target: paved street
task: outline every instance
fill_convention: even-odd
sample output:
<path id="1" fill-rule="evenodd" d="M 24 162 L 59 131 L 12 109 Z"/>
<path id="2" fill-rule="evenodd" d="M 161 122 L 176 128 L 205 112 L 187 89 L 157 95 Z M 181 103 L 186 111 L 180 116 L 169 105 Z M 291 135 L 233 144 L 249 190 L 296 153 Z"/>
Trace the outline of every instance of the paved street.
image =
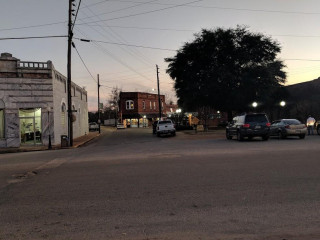
<path id="1" fill-rule="evenodd" d="M 73 149 L 35 152 L 0 154 L 0 239 L 132 239 L 136 240 L 155 239 L 193 239 L 248 240 L 258 239 L 275 240 L 303 240 L 320 239 L 320 159 L 320 135 L 308 136 L 303 141 L 296 138 L 281 140 L 275 138 L 268 141 L 257 140 L 240 142 L 235 140 L 227 141 L 222 134 L 204 134 L 192 135 L 179 132 L 176 137 L 166 137 L 158 138 L 152 135 L 152 129 L 133 129 L 117 130 L 103 129 L 103 134 L 81 148 Z"/>

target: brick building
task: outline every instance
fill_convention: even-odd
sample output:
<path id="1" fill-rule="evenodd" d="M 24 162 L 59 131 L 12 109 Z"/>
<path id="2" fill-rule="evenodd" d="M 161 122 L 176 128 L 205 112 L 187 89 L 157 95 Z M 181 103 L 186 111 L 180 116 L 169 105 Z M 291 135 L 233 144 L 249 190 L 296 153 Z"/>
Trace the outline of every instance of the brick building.
<path id="1" fill-rule="evenodd" d="M 61 140 L 61 135 L 67 135 L 68 131 L 67 114 L 67 79 L 55 69 L 51 61 L 43 62 L 31 62 L 21 61 L 8 53 L 2 53 L 0 59 L 0 147 L 18 147 L 22 145 L 48 145 L 50 134 L 52 144 L 59 144 Z M 87 91 L 72 82 L 72 110 L 76 110 L 73 125 L 74 133 L 74 137 L 85 135 L 88 131 Z"/>
<path id="2" fill-rule="evenodd" d="M 119 115 L 119 119 L 125 123 L 129 127 L 146 127 L 151 125 L 153 121 L 159 118 L 159 106 L 158 95 L 149 93 L 137 92 L 121 92 L 120 94 Z M 162 116 L 166 116 L 167 109 L 166 109 L 165 96 L 160 94 L 162 112 Z"/>

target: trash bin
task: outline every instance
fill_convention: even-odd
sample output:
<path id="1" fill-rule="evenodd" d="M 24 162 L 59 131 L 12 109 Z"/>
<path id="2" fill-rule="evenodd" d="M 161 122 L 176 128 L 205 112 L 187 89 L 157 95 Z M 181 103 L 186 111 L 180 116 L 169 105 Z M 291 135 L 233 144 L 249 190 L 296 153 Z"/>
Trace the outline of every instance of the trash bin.
<path id="1" fill-rule="evenodd" d="M 69 140 L 67 135 L 61 135 L 61 147 L 68 147 L 69 145 Z"/>

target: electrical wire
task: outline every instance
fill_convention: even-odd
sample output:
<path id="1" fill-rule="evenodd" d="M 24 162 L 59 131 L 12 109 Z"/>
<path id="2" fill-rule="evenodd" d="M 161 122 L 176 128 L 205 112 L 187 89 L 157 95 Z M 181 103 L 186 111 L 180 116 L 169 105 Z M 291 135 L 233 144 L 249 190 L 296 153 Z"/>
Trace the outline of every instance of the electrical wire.
<path id="1" fill-rule="evenodd" d="M 260 12 L 275 13 L 292 14 L 296 14 L 315 15 L 320 15 L 320 12 L 308 12 L 290 11 L 270 10 L 262 9 L 258 9 L 242 8 L 222 7 L 213 6 L 193 5 L 186 5 L 186 7 L 193 8 L 217 9 L 224 10 L 230 10 L 243 11 Z M 138 1 L 133 1 L 115 0 L 108 0 L 111 1 L 119 2 L 132 3 L 142 3 L 144 2 Z M 164 3 L 149 3 L 155 5 L 169 6 L 173 6 L 176 4 Z M 105 2 L 103 1 L 94 4 L 99 4 Z"/>
<path id="2" fill-rule="evenodd" d="M 111 53 L 106 49 L 98 43 L 93 42 L 94 45 L 101 51 L 109 56 L 111 56 L 113 60 L 117 61 L 118 62 L 122 65 L 126 67 L 140 76 L 149 81 L 153 82 L 153 81 L 142 74 L 138 72 L 133 68 L 131 67 L 127 64 L 122 61 L 113 54 Z M 80 31 L 78 30 L 83 36 L 88 37 Z"/>
<path id="3" fill-rule="evenodd" d="M 148 58 L 138 51 L 139 50 L 133 49 L 126 49 L 119 46 L 119 48 L 137 59 L 146 65 L 150 66 L 150 62 L 152 62 L 152 60 Z M 111 36 L 112 37 L 117 41 L 121 42 L 119 43 L 124 43 L 128 44 L 122 37 L 113 30 L 111 28 L 107 28 L 111 31 L 110 32 L 109 32 L 99 24 L 98 25 L 103 31 L 107 33 L 107 35 L 106 36 L 96 29 L 92 27 L 89 27 L 92 29 L 97 32 L 102 36 L 108 38 Z M 94 13 L 90 8 L 87 9 L 99 20 L 101 20 L 101 18 Z M 105 24 L 107 27 L 109 26 Z M 85 15 L 87 15 L 86 12 Z M 110 33 L 111 32 L 111 35 Z"/>
<path id="4" fill-rule="evenodd" d="M 104 41 L 98 40 L 93 40 L 77 38 L 73 38 L 75 39 L 86 42 L 96 42 L 109 44 L 120 45 L 124 46 L 135 47 L 149 49 L 159 50 L 172 51 L 176 52 L 176 50 L 172 49 L 161 48 L 155 47 L 151 47 L 139 45 L 127 44 L 111 42 Z"/>
<path id="5" fill-rule="evenodd" d="M 64 38 L 68 36 L 65 35 L 58 35 L 54 36 L 43 36 L 27 37 L 16 37 L 4 38 L 0 38 L 0 40 L 20 40 L 33 39 L 37 39 L 52 38 Z"/>
<path id="6" fill-rule="evenodd" d="M 42 27 L 47 26 L 56 25 L 64 23 L 67 23 L 67 21 L 60 21 L 62 22 L 57 22 L 44 24 L 34 25 L 21 27 L 9 28 L 4 29 L 0 29 L 0 31 L 9 31 L 13 30 L 26 29 L 31 28 Z"/>
<path id="7" fill-rule="evenodd" d="M 88 72 L 94 81 L 97 83 L 97 81 L 93 76 L 85 63 L 79 52 L 74 43 L 72 43 L 72 45 L 76 51 L 80 59 Z"/>
<path id="8" fill-rule="evenodd" d="M 88 22 L 84 23 L 87 24 L 100 22 L 104 22 L 114 20 L 120 19 L 127 18 L 135 16 L 137 16 L 152 13 L 162 11 L 169 9 L 175 8 L 183 6 L 194 3 L 199 2 L 204 0 L 195 0 L 197 1 L 192 1 L 187 3 L 175 5 L 169 7 L 153 10 L 139 13 L 133 14 L 117 17 L 112 18 L 103 20 Z"/>
<path id="9" fill-rule="evenodd" d="M 150 0 L 152 1 L 144 2 L 131 6 L 119 9 L 107 12 L 95 15 L 95 16 L 99 16 L 106 15 L 108 14 L 117 12 L 129 9 L 143 5 L 153 3 L 151 2 L 160 1 L 158 0 Z M 87 17 L 85 18 L 80 18 L 83 20 L 91 17 Z M 86 7 L 89 8 L 88 4 Z"/>

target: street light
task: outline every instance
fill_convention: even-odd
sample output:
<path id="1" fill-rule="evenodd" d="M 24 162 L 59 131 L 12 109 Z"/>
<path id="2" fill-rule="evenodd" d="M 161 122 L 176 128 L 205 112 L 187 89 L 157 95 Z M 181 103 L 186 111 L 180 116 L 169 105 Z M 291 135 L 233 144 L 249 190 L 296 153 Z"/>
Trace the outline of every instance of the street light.
<path id="1" fill-rule="evenodd" d="M 176 112 L 178 115 L 178 123 L 177 123 L 179 126 L 180 114 L 182 110 L 180 108 L 176 110 Z"/>
<path id="2" fill-rule="evenodd" d="M 145 114 L 143 117 L 143 127 L 146 127 L 146 122 L 145 124 L 146 116 Z"/>
<path id="3" fill-rule="evenodd" d="M 257 102 L 253 102 L 252 105 L 253 108 L 255 108 L 259 105 L 258 104 Z"/>
<path id="4" fill-rule="evenodd" d="M 286 102 L 285 101 L 281 101 L 279 104 L 281 108 L 284 108 L 286 106 Z M 282 114 L 283 115 L 282 111 L 283 113 L 282 109 L 280 110 L 279 108 L 280 113 L 279 111 L 279 116 L 280 118 Z"/>
<path id="5" fill-rule="evenodd" d="M 52 149 L 51 138 L 50 123 L 50 113 L 51 107 L 49 106 L 47 107 L 48 119 L 48 125 L 49 137 L 48 148 L 49 150 Z"/>

